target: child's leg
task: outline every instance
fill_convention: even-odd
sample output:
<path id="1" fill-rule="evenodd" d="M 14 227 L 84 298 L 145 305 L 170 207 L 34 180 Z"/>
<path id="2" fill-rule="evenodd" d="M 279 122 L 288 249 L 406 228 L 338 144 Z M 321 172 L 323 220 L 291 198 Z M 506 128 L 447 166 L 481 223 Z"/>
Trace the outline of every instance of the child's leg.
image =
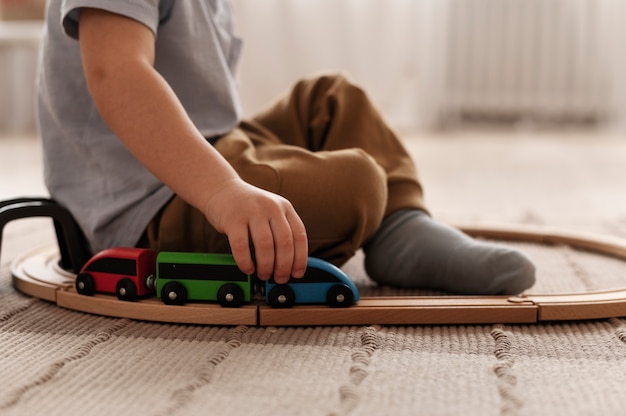
<path id="1" fill-rule="evenodd" d="M 370 276 L 378 282 L 407 287 L 426 287 L 462 293 L 517 293 L 530 286 L 534 280 L 534 267 L 523 255 L 500 246 L 480 243 L 453 229 L 432 221 L 426 213 L 422 198 L 422 189 L 412 160 L 399 139 L 382 118 L 363 91 L 340 76 L 324 76 L 299 82 L 288 95 L 266 111 L 258 115 L 247 127 L 248 132 L 268 130 L 283 143 L 302 147 L 316 152 L 352 148 L 360 148 L 373 158 L 385 173 L 387 182 L 387 197 L 384 222 L 367 246 L 366 266 Z M 333 187 L 333 180 L 326 185 Z"/>
<path id="2" fill-rule="evenodd" d="M 252 129 L 258 129 L 264 137 L 269 135 L 264 131 L 269 131 L 283 143 L 304 148 L 314 152 L 348 149 L 362 149 L 381 167 L 385 174 L 389 196 L 386 201 L 385 216 L 402 208 L 415 208 L 426 209 L 422 200 L 422 188 L 412 159 L 396 134 L 386 123 L 365 92 L 341 76 L 323 76 L 299 81 L 286 96 L 265 111 L 255 116 L 253 120 L 243 126 L 248 133 Z"/>
<path id="3" fill-rule="evenodd" d="M 368 240 L 366 264 L 371 277 L 380 282 L 399 286 L 428 287 L 465 293 L 508 293 L 521 291 L 533 283 L 532 265 L 524 261 L 496 260 L 524 256 L 499 254 L 505 250 L 499 247 L 493 249 L 440 224 L 435 223 L 423 213 L 422 190 L 412 160 L 397 137 L 385 123 L 362 91 L 343 78 L 330 76 L 302 81 L 282 100 L 218 142 L 216 147 L 247 182 L 284 196 L 292 202 L 305 223 L 309 236 L 311 253 L 339 265 L 348 260 L 364 241 Z M 210 227 L 198 212 L 175 198 L 148 230 L 150 245 L 169 249 L 204 250 L 227 249 L 227 240 Z"/>
<path id="4" fill-rule="evenodd" d="M 453 228 L 435 221 L 422 210 L 406 209 L 395 212 L 386 218 L 374 237 L 366 244 L 366 270 L 371 278 L 381 284 L 403 287 L 414 287 L 435 289 L 460 294 L 493 295 L 518 294 L 533 285 L 535 278 L 533 265 L 528 258 L 519 252 L 500 245 L 486 243 L 475 240 Z"/>

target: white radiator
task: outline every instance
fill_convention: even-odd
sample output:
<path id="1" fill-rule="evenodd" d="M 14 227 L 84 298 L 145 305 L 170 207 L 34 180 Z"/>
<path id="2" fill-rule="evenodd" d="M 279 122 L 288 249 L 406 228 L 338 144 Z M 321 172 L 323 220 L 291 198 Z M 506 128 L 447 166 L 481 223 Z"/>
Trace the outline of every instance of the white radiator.
<path id="1" fill-rule="evenodd" d="M 605 117 L 609 109 L 608 85 L 606 77 L 605 57 L 600 56 L 603 52 L 597 6 L 598 0 L 446 0 L 430 3 L 422 20 L 429 25 L 422 43 L 430 42 L 425 54 L 422 50 L 422 67 L 435 66 L 426 70 L 427 91 L 436 107 L 430 111 L 439 117 L 505 117 L 568 120 L 597 120 Z"/>

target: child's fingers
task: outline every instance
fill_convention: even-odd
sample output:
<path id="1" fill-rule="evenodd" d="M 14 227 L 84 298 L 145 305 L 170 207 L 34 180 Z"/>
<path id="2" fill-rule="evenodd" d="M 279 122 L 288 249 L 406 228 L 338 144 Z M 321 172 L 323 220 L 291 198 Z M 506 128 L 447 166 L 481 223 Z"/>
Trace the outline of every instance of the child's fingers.
<path id="1" fill-rule="evenodd" d="M 241 188 L 227 188 L 226 197 L 217 199 L 212 208 L 223 214 L 215 216 L 216 229 L 221 230 L 228 235 L 232 253 L 240 269 L 247 274 L 255 272 L 261 280 L 267 280 L 273 277 L 277 283 L 286 283 L 292 276 L 298 278 L 304 275 L 308 257 L 308 241 L 304 225 L 290 202 L 277 195 L 247 185 Z M 239 210 L 223 209 L 224 206 L 233 206 L 227 201 L 241 200 L 241 190 L 248 203 Z M 253 248 L 251 253 L 250 242 Z M 207 214 L 207 219 L 212 217 Z"/>
<path id="2" fill-rule="evenodd" d="M 254 248 L 257 274 L 263 281 L 273 276 L 274 280 L 279 284 L 286 283 L 292 276 L 297 278 L 304 276 L 308 255 L 308 242 L 304 226 L 294 210 L 288 210 L 287 213 L 270 218 L 268 222 L 261 222 L 250 227 L 250 232 Z"/>
<path id="3" fill-rule="evenodd" d="M 304 276 L 306 270 L 308 255 L 308 239 L 305 226 L 300 218 L 295 211 L 292 211 L 287 214 L 287 220 L 289 223 L 293 238 L 293 259 L 291 275 L 296 278 L 300 278 Z"/>
<path id="4" fill-rule="evenodd" d="M 237 265 L 242 272 L 248 274 L 254 273 L 255 269 L 254 261 L 253 261 L 250 249 L 249 238 L 249 231 L 247 226 L 243 226 L 238 229 L 233 231 L 228 234 L 229 243 L 231 247 L 231 251 Z"/>
<path id="5" fill-rule="evenodd" d="M 294 238 L 290 223 L 284 215 L 281 215 L 272 219 L 270 223 L 274 239 L 275 254 L 274 273 L 274 278 L 277 283 L 286 283 L 291 278 L 294 262 Z"/>
<path id="6" fill-rule="evenodd" d="M 274 272 L 275 248 L 275 238 L 269 223 L 267 219 L 263 218 L 262 220 L 254 222 L 250 224 L 250 236 L 254 248 L 257 276 L 262 280 L 267 280 L 271 278 Z"/>

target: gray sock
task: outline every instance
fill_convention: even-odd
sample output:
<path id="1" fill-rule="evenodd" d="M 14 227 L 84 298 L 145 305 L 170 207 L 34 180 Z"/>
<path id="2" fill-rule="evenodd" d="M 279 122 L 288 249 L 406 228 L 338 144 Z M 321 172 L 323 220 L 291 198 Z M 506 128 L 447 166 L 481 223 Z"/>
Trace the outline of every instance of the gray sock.
<path id="1" fill-rule="evenodd" d="M 365 266 L 368 276 L 380 284 L 409 288 L 426 288 L 461 294 L 486 295 L 497 295 L 518 294 L 533 285 L 535 281 L 535 267 L 523 253 L 505 246 L 478 241 L 452 227 L 435 221 L 424 211 L 413 209 L 404 209 L 392 214 L 385 219 L 377 232 L 364 248 L 365 254 Z"/>

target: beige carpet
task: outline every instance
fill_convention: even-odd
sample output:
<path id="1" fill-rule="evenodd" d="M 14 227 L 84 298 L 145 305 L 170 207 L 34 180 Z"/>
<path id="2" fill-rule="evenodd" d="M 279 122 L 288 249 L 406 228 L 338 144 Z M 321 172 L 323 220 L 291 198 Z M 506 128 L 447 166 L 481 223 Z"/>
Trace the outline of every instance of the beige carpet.
<path id="1" fill-rule="evenodd" d="M 49 221 L 25 220 L 8 225 L 3 239 L 0 283 L 0 415 L 492 415 L 626 415 L 626 319 L 522 325 L 442 326 L 301 327 L 293 328 L 217 327 L 160 324 L 95 316 L 69 311 L 17 293 L 10 284 L 8 261 L 28 248 L 53 242 Z M 436 217 L 447 222 L 545 224 L 626 237 L 626 140 L 606 134 L 576 133 L 501 132 L 453 133 L 415 137 L 408 141 L 426 185 L 427 199 Z M 626 265 L 621 261 L 561 246 L 553 247 L 514 243 L 528 253 L 538 265 L 539 279 L 531 293 L 584 291 L 626 286 Z M 0 197 L 43 194 L 37 141 L 0 139 Z M 372 287 L 362 270 L 360 255 L 344 267 L 361 284 L 364 293 L 397 291 Z"/>

